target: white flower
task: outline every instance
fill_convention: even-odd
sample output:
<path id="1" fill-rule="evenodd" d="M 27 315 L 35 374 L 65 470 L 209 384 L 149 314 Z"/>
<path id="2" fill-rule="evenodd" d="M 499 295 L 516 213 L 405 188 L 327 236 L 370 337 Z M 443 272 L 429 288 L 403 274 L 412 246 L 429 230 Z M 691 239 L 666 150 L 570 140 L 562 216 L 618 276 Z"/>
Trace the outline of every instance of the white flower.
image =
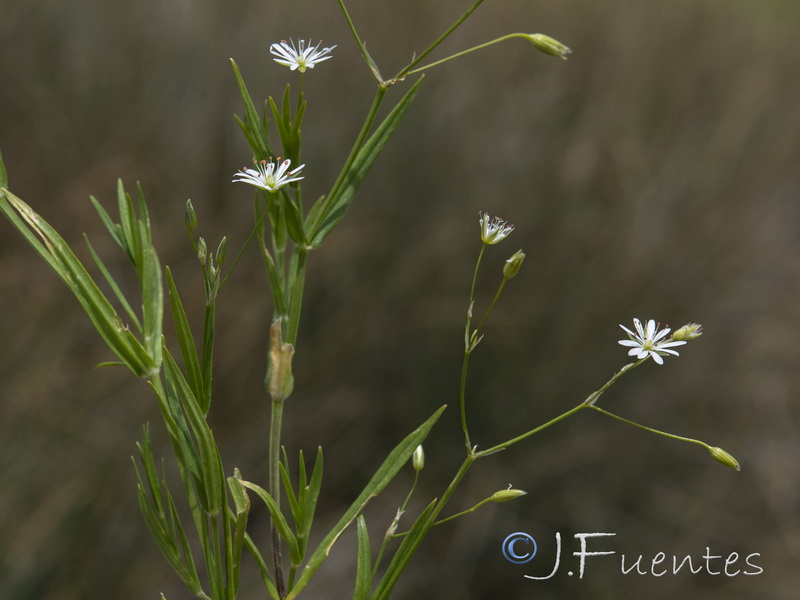
<path id="1" fill-rule="evenodd" d="M 498 216 L 493 219 L 486 213 L 480 213 L 479 223 L 481 227 L 481 235 L 482 241 L 486 244 L 497 244 L 508 236 L 514 229 L 514 225 L 507 225 L 507 221 L 502 221 Z"/>
<path id="2" fill-rule="evenodd" d="M 663 364 L 663 356 L 670 355 L 679 356 L 678 352 L 669 348 L 682 345 L 687 341 L 672 341 L 672 337 L 666 338 L 671 330 L 669 327 L 659 331 L 654 320 L 647 321 L 646 330 L 642 325 L 639 319 L 633 318 L 636 334 L 622 325 L 619 326 L 629 335 L 629 340 L 620 340 L 618 344 L 632 348 L 628 352 L 628 356 L 635 356 L 641 360 L 650 356 L 659 365 Z"/>
<path id="3" fill-rule="evenodd" d="M 298 70 L 301 74 L 308 68 L 313 68 L 315 64 L 331 58 L 331 56 L 327 56 L 336 46 L 319 49 L 321 42 L 312 47 L 310 39 L 307 47 L 305 40 L 299 40 L 297 48 L 292 40 L 287 41 L 283 40 L 279 43 L 273 43 L 270 47 L 270 53 L 275 56 L 274 60 L 280 64 L 290 67 L 291 71 Z"/>
<path id="4" fill-rule="evenodd" d="M 285 159 L 278 167 L 278 162 L 265 161 L 263 160 L 255 162 L 256 169 L 244 168 L 239 172 L 234 175 L 233 182 L 243 182 L 265 190 L 271 192 L 275 192 L 285 184 L 303 179 L 303 177 L 293 177 L 306 165 L 301 165 L 290 171 L 289 170 L 291 160 Z"/>

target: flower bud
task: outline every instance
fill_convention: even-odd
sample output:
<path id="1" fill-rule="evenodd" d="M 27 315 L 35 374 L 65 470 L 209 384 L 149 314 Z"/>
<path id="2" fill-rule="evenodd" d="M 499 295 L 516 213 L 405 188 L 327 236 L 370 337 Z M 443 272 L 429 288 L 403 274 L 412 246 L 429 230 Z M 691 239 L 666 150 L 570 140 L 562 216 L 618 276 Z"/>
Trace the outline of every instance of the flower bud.
<path id="1" fill-rule="evenodd" d="M 190 198 L 187 202 L 185 212 L 185 225 L 187 229 L 190 233 L 194 231 L 198 225 L 198 219 L 195 211 L 192 204 Z"/>
<path id="2" fill-rule="evenodd" d="M 527 494 L 527 492 L 521 490 L 513 489 L 509 488 L 509 489 L 499 491 L 494 493 L 488 500 L 490 501 L 499 503 L 506 502 Z"/>
<path id="3" fill-rule="evenodd" d="M 204 238 L 200 237 L 198 241 L 197 249 L 197 253 L 198 259 L 201 265 L 205 266 L 207 258 L 207 245 Z"/>
<path id="4" fill-rule="evenodd" d="M 728 467 L 740 471 L 741 468 L 737 460 L 730 454 L 724 450 L 718 447 L 710 447 L 709 450 L 712 457 L 719 462 Z"/>
<path id="5" fill-rule="evenodd" d="M 215 259 L 218 266 L 220 266 L 225 262 L 227 246 L 227 238 L 223 237 L 218 246 Z"/>
<path id="6" fill-rule="evenodd" d="M 420 472 L 424 467 L 424 453 L 422 445 L 419 445 L 415 450 L 412 456 L 412 465 L 415 471 Z"/>
<path id="7" fill-rule="evenodd" d="M 566 60 L 566 55 L 572 52 L 570 48 L 556 40 L 546 35 L 537 33 L 529 35 L 528 38 L 535 47 L 542 52 Z"/>
<path id="8" fill-rule="evenodd" d="M 507 260 L 503 268 L 503 275 L 505 279 L 510 279 L 517 275 L 525 258 L 525 253 L 519 250 Z"/>
<path id="9" fill-rule="evenodd" d="M 689 323 L 680 328 L 673 333 L 672 339 L 676 341 L 690 341 L 702 336 L 702 325 L 695 323 Z"/>

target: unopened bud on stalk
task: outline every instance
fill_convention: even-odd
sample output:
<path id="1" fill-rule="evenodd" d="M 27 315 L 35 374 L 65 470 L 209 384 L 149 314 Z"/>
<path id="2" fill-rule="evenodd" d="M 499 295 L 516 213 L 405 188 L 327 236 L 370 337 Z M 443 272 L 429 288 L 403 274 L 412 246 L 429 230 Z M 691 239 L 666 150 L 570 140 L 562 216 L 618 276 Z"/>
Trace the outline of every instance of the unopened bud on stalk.
<path id="1" fill-rule="evenodd" d="M 570 48 L 551 37 L 538 33 L 529 35 L 528 38 L 535 47 L 542 52 L 566 60 L 566 55 L 572 52 Z"/>
<path id="2" fill-rule="evenodd" d="M 724 450 L 718 447 L 710 447 L 709 450 L 712 457 L 719 462 L 728 467 L 740 471 L 741 468 L 737 460 L 730 454 Z"/>
<path id="3" fill-rule="evenodd" d="M 197 253 L 198 259 L 201 265 L 205 266 L 207 258 L 207 245 L 204 238 L 200 237 L 198 241 Z"/>
<path id="4" fill-rule="evenodd" d="M 702 336 L 702 325 L 695 323 L 689 323 L 675 331 L 672 336 L 673 340 L 678 341 L 690 341 Z"/>
<path id="5" fill-rule="evenodd" d="M 412 465 L 415 471 L 420 472 L 424 467 L 424 453 L 422 445 L 419 445 L 415 450 L 412 456 Z"/>
<path id="6" fill-rule="evenodd" d="M 525 258 L 525 253 L 519 250 L 507 260 L 503 268 L 503 275 L 505 279 L 513 278 L 519 271 Z"/>
<path id="7" fill-rule="evenodd" d="M 499 491 L 494 493 L 489 499 L 489 501 L 499 503 L 506 502 L 527 494 L 527 492 L 521 490 L 515 489 L 511 489 L 509 486 L 509 489 Z"/>
<path id="8" fill-rule="evenodd" d="M 227 238 L 223 237 L 218 246 L 216 253 L 216 262 L 219 267 L 225 262 L 227 246 Z"/>
<path id="9" fill-rule="evenodd" d="M 185 212 L 185 225 L 187 229 L 190 233 L 194 231 L 198 225 L 198 219 L 195 211 L 192 204 L 190 198 L 187 202 Z"/>

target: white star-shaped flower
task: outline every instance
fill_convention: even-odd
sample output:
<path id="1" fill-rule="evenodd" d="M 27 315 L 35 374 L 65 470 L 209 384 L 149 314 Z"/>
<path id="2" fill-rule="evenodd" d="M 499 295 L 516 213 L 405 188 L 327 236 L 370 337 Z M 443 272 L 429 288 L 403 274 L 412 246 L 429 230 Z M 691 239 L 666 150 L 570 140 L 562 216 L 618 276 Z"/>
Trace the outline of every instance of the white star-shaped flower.
<path id="1" fill-rule="evenodd" d="M 480 213 L 479 223 L 481 227 L 481 235 L 482 241 L 486 244 L 497 244 L 508 236 L 514 229 L 514 225 L 508 225 L 506 221 L 502 221 L 498 216 L 493 219 L 486 213 Z"/>
<path id="2" fill-rule="evenodd" d="M 619 344 L 630 348 L 628 355 L 633 356 L 640 360 L 650 356 L 659 365 L 663 365 L 663 356 L 670 355 L 679 356 L 678 352 L 669 348 L 682 345 L 687 341 L 675 341 L 666 337 L 672 329 L 668 328 L 659 331 L 655 320 L 648 320 L 645 329 L 638 318 L 634 318 L 633 321 L 636 331 L 635 333 L 624 326 L 619 325 L 628 335 L 630 339 L 620 340 Z"/>
<path id="3" fill-rule="evenodd" d="M 270 47 L 270 53 L 275 57 L 274 60 L 280 64 L 290 67 L 291 71 L 298 70 L 301 74 L 307 69 L 313 68 L 316 64 L 330 58 L 329 53 L 337 46 L 333 46 L 320 49 L 321 41 L 316 46 L 312 46 L 310 39 L 307 46 L 305 40 L 299 40 L 297 48 L 292 40 L 287 41 L 283 40 L 279 43 L 273 43 Z"/>
<path id="4" fill-rule="evenodd" d="M 303 179 L 303 177 L 293 177 L 306 165 L 301 165 L 290 171 L 291 160 L 287 159 L 279 163 L 263 160 L 255 162 L 256 169 L 244 168 L 239 172 L 234 175 L 233 182 L 243 182 L 265 190 L 269 192 L 274 192 L 284 185 L 296 181 Z"/>

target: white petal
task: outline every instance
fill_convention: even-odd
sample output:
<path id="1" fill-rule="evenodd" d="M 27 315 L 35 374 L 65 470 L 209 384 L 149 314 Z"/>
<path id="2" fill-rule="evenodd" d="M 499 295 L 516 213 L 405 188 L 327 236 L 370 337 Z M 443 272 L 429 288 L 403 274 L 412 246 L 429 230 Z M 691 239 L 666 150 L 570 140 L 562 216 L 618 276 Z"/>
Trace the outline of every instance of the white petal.
<path id="1" fill-rule="evenodd" d="M 660 365 L 663 365 L 663 358 L 656 353 L 652 351 L 648 352 L 655 362 Z"/>
<path id="2" fill-rule="evenodd" d="M 662 330 L 657 333 L 653 339 L 654 343 L 660 340 L 666 336 L 671 330 L 670 328 L 665 328 L 667 329 Z"/>
<path id="3" fill-rule="evenodd" d="M 664 342 L 657 345 L 658 349 L 668 348 L 671 347 L 683 345 L 687 343 L 686 341 L 671 341 L 669 342 Z"/>

